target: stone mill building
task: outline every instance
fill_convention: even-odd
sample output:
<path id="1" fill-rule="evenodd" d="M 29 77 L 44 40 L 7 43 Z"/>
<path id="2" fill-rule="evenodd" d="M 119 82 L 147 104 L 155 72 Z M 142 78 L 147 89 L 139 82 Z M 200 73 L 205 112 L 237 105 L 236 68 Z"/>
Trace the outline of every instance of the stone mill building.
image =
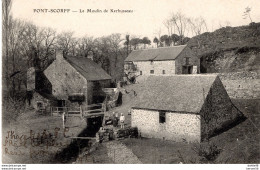
<path id="1" fill-rule="evenodd" d="M 159 138 L 177 141 L 199 142 L 229 127 L 230 125 L 240 121 L 244 116 L 234 105 L 231 101 L 221 81 L 217 75 L 202 75 L 198 74 L 196 75 L 157 76 L 150 76 L 144 83 L 142 93 L 138 94 L 135 104 L 132 107 L 131 122 L 131 126 L 137 127 L 143 137 Z"/>
<path id="2" fill-rule="evenodd" d="M 110 87 L 111 80 L 111 76 L 109 75 L 98 65 L 90 58 L 82 57 L 63 57 L 62 52 L 56 52 L 56 59 L 44 72 L 44 73 L 50 82 L 52 86 L 52 95 L 57 99 L 59 106 L 63 106 L 75 103 L 85 106 L 84 105 L 101 102 L 104 98 L 104 95 L 102 91 L 102 88 Z"/>

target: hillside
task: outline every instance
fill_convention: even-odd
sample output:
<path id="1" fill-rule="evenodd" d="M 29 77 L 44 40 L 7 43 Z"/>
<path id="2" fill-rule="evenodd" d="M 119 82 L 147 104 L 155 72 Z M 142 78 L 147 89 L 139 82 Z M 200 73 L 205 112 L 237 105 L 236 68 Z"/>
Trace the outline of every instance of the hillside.
<path id="1" fill-rule="evenodd" d="M 202 34 L 194 37 L 188 42 L 188 45 L 193 51 L 201 60 L 201 73 L 232 72 L 253 71 L 259 72 L 260 58 L 260 23 L 252 23 L 248 26 L 230 27 L 224 27 L 210 33 L 208 32 Z"/>

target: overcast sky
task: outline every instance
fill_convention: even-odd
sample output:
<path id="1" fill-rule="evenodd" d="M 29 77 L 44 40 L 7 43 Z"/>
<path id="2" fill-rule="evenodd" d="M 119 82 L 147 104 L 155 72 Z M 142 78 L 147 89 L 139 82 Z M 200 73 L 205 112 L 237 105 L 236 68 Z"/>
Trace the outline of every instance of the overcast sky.
<path id="1" fill-rule="evenodd" d="M 147 36 L 153 38 L 157 29 L 162 29 L 162 34 L 167 34 L 166 30 L 163 25 L 163 21 L 169 17 L 174 12 L 180 11 L 189 17 L 197 17 L 201 16 L 206 19 L 208 26 L 210 32 L 213 29 L 219 28 L 219 24 L 224 25 L 228 22 L 233 26 L 245 25 L 249 24 L 249 19 L 243 19 L 242 15 L 246 7 L 252 7 L 251 17 L 254 22 L 260 22 L 260 0 L 14 0 L 12 7 L 12 15 L 16 18 L 21 18 L 32 22 L 40 26 L 51 27 L 55 29 L 59 32 L 64 31 L 74 31 L 76 36 L 80 37 L 86 35 L 97 37 L 116 33 L 136 35 L 142 37 Z M 133 13 L 86 13 L 86 9 L 100 10 L 109 9 L 120 9 L 133 10 Z M 34 13 L 32 9 L 70 9 L 70 13 Z M 84 9 L 85 13 L 73 12 L 72 11 L 77 11 L 80 9 Z"/>

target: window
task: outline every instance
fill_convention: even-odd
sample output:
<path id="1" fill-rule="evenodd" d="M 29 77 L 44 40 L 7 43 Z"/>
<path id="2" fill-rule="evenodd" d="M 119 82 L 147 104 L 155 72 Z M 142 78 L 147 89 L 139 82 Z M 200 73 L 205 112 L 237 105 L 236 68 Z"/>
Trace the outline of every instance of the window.
<path id="1" fill-rule="evenodd" d="M 133 67 L 133 69 L 131 70 L 136 71 L 138 69 L 137 64 L 134 64 Z"/>
<path id="2" fill-rule="evenodd" d="M 154 74 L 154 70 L 150 70 L 150 74 Z"/>
<path id="3" fill-rule="evenodd" d="M 37 104 L 37 108 L 40 109 L 43 107 L 43 103 L 38 101 Z"/>
<path id="4" fill-rule="evenodd" d="M 165 74 L 165 70 L 162 70 L 162 74 Z"/>
<path id="5" fill-rule="evenodd" d="M 159 123 L 165 123 L 166 121 L 166 112 L 164 111 L 159 111 Z"/>
<path id="6" fill-rule="evenodd" d="M 140 71 L 140 75 L 142 75 L 142 71 Z"/>

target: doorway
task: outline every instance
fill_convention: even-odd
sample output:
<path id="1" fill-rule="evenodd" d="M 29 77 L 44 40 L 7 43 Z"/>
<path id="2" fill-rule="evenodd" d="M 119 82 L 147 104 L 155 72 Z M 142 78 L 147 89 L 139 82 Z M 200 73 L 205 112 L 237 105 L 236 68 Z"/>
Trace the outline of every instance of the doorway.
<path id="1" fill-rule="evenodd" d="M 192 74 L 193 68 L 193 66 L 182 66 L 182 74 Z"/>
<path id="2" fill-rule="evenodd" d="M 58 103 L 58 107 L 65 107 L 66 105 L 66 104 L 65 100 L 58 100 L 57 105 Z"/>

